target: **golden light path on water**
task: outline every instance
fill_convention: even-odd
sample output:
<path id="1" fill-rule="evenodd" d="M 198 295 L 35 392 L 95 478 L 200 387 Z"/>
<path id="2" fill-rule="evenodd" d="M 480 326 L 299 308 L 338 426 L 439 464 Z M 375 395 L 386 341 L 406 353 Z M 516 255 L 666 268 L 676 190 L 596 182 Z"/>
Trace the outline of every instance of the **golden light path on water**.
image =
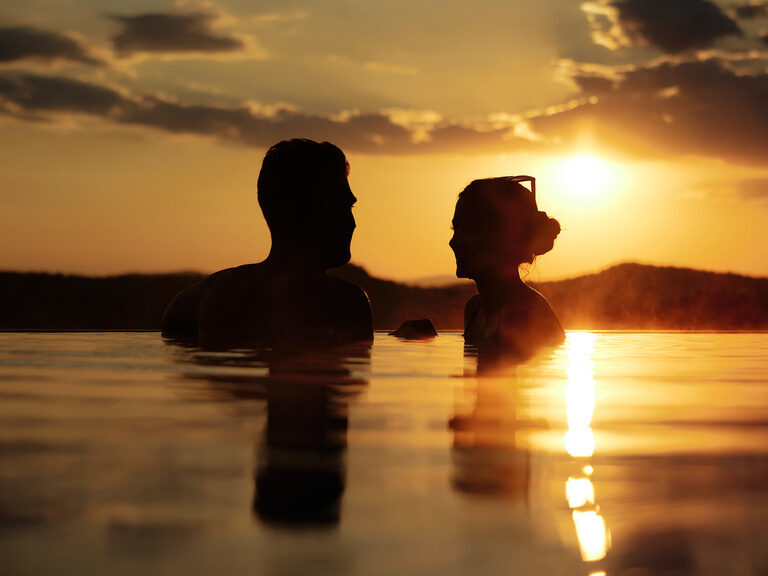
<path id="1" fill-rule="evenodd" d="M 594 363 L 592 359 L 594 348 L 595 335 L 587 332 L 572 332 L 567 335 L 566 347 L 568 362 L 568 384 L 566 395 L 568 429 L 564 437 L 565 450 L 574 458 L 583 459 L 591 457 L 595 450 L 595 440 L 591 426 L 595 404 Z M 582 558 L 585 562 L 598 561 L 605 557 L 610 547 L 610 533 L 600 512 L 596 500 L 595 488 L 590 477 L 594 471 L 591 465 L 586 463 L 582 469 L 583 476 L 568 478 L 565 488 L 566 496 L 571 511 Z"/>

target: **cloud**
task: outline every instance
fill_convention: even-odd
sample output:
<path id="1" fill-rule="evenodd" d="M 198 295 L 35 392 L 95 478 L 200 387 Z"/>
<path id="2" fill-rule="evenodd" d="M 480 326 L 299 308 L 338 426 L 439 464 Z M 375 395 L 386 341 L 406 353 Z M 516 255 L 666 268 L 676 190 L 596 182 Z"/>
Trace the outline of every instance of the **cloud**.
<path id="1" fill-rule="evenodd" d="M 74 37 L 60 33 L 47 31 L 27 26 L 0 28 L 0 64 L 5 64 L 27 59 L 32 59 L 48 63 L 63 61 L 92 65 L 99 65 L 103 62 L 90 54 L 84 43 Z"/>
<path id="2" fill-rule="evenodd" d="M 727 179 L 709 179 L 700 181 L 692 185 L 690 191 L 698 198 L 737 199 L 758 204 L 768 204 L 768 177 L 764 176 L 733 176 Z"/>
<path id="3" fill-rule="evenodd" d="M 302 10 L 293 10 L 295 11 L 283 12 L 272 12 L 259 14 L 243 19 L 247 22 L 256 26 L 277 24 L 287 22 L 293 22 L 305 20 L 309 18 L 309 12 Z"/>
<path id="4" fill-rule="evenodd" d="M 737 18 L 742 19 L 751 19 L 764 16 L 768 16 L 768 4 L 761 2 L 750 2 L 749 4 L 739 5 L 734 8 L 734 11 Z"/>
<path id="5" fill-rule="evenodd" d="M 768 202 L 768 178 L 748 178 L 737 181 L 733 187 L 737 195 L 746 200 L 750 200 L 760 202 Z"/>
<path id="6" fill-rule="evenodd" d="M 757 204 L 768 204 L 768 176 L 745 176 L 732 175 L 728 178 L 703 179 L 693 183 L 687 191 L 692 198 L 703 199 L 709 198 L 718 199 L 736 199 Z"/>
<path id="7" fill-rule="evenodd" d="M 467 154 L 549 150 L 576 145 L 588 138 L 614 150 L 656 157 L 695 156 L 716 158 L 735 164 L 764 166 L 768 161 L 768 72 L 748 74 L 731 67 L 733 63 L 713 56 L 705 60 L 668 56 L 642 67 L 625 66 L 616 68 L 568 63 L 573 83 L 580 92 L 578 97 L 559 105 L 523 114 L 495 114 L 482 124 L 460 124 L 433 111 L 392 108 L 373 113 L 346 111 L 330 116 L 309 114 L 289 105 L 267 105 L 248 101 L 236 106 L 186 104 L 165 96 L 129 91 L 103 83 L 87 82 L 63 76 L 13 73 L 0 73 L 0 114 L 25 121 L 50 121 L 89 118 L 120 125 L 148 128 L 168 133 L 210 137 L 246 146 L 265 147 L 285 138 L 302 137 L 332 141 L 348 151 L 376 154 L 459 153 Z"/>
<path id="8" fill-rule="evenodd" d="M 209 12 L 195 12 L 184 14 L 158 13 L 148 13 L 131 16 L 109 16 L 123 26 L 123 30 L 113 38 L 113 45 L 116 52 L 124 56 L 139 53 L 222 53 L 242 51 L 246 46 L 245 42 L 236 36 L 215 34 L 213 26 L 219 15 Z"/>
<path id="9" fill-rule="evenodd" d="M 599 72 L 575 73 L 573 80 L 583 93 L 583 103 L 573 108 L 529 119 L 532 130 L 547 137 L 574 141 L 585 133 L 590 133 L 596 140 L 633 151 L 656 155 L 694 155 L 719 158 L 737 164 L 765 164 L 768 160 L 768 78 L 768 73 L 745 74 L 731 69 L 726 62 L 714 58 L 707 60 L 663 61 L 624 71 L 618 79 L 612 76 L 600 81 Z"/>
<path id="10" fill-rule="evenodd" d="M 678 53 L 686 50 L 711 46 L 718 38 L 728 35 L 741 35 L 741 31 L 737 24 L 715 5 L 707 0 L 593 0 L 582 4 L 582 9 L 586 14 L 591 27 L 593 40 L 597 43 L 613 50 L 623 46 L 651 45 L 667 53 Z"/>
<path id="11" fill-rule="evenodd" d="M 413 76 L 417 75 L 419 71 L 415 67 L 396 64 L 373 61 L 368 61 L 363 64 L 364 69 L 377 72 L 380 72 L 398 75 Z"/>
<path id="12" fill-rule="evenodd" d="M 269 107 L 249 102 L 239 107 L 188 105 L 154 95 L 130 93 L 116 88 L 61 76 L 44 76 L 29 74 L 0 74 L 0 113 L 17 119 L 42 121 L 83 116 L 129 126 L 147 127 L 171 133 L 215 137 L 222 140 L 255 147 L 264 147 L 286 138 L 301 137 L 332 141 L 348 151 L 391 154 L 417 153 L 507 151 L 523 147 L 529 150 L 540 145 L 525 138 L 516 137 L 510 127 L 478 127 L 447 122 L 434 113 L 419 111 L 410 115 L 399 109 L 367 114 L 352 112 L 332 117 L 307 114 L 290 107 Z"/>
<path id="13" fill-rule="evenodd" d="M 417 76 L 420 72 L 418 68 L 393 62 L 369 61 L 355 59 L 348 56 L 336 53 L 333 53 L 325 55 L 325 61 L 333 63 L 339 63 L 359 67 L 367 71 L 377 73 L 405 76 Z"/>
<path id="14" fill-rule="evenodd" d="M 128 100 L 115 89 L 79 81 L 56 77 L 27 74 L 20 75 L 6 74 L 0 76 L 0 110 L 8 115 L 29 119 L 43 119 L 47 113 L 84 113 L 97 116 L 108 117 L 118 112 L 127 104 Z"/>

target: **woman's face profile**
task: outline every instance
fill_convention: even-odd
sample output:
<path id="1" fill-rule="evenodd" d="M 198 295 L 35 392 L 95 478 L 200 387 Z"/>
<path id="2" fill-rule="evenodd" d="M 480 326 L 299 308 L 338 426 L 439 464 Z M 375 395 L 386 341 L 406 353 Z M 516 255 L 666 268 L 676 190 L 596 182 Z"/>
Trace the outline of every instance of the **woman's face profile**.
<path id="1" fill-rule="evenodd" d="M 507 274 L 512 268 L 515 274 L 521 261 L 521 233 L 518 214 L 513 203 L 482 194 L 461 195 L 457 202 L 452 223 L 453 235 L 449 243 L 456 257 L 456 275 L 460 278 L 476 279 L 485 276 L 497 276 Z"/>
<path id="2" fill-rule="evenodd" d="M 452 222 L 453 234 L 449 244 L 454 253 L 456 261 L 456 277 L 473 279 L 480 275 L 493 264 L 489 257 L 493 249 L 494 239 L 490 229 L 495 227 L 492 221 L 494 217 L 479 199 L 462 195 L 457 202 Z"/>

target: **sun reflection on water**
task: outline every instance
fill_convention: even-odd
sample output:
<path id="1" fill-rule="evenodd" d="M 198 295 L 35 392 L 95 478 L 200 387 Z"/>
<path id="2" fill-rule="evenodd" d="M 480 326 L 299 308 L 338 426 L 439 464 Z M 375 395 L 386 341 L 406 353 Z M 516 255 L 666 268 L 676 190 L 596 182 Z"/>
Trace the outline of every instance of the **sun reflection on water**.
<path id="1" fill-rule="evenodd" d="M 591 562 L 599 560 L 606 556 L 609 543 L 609 534 L 604 520 L 600 514 L 594 510 L 587 511 L 573 511 L 573 519 L 576 530 L 580 548 L 582 559 L 587 562 Z"/>
<path id="2" fill-rule="evenodd" d="M 566 395 L 568 429 L 564 437 L 565 450 L 573 457 L 581 459 L 593 456 L 595 449 L 594 435 L 591 427 L 595 403 L 594 363 L 592 359 L 594 348 L 595 334 L 586 332 L 568 334 L 566 344 L 568 360 L 568 384 Z M 566 483 L 566 497 L 570 508 L 582 558 L 586 562 L 595 562 L 605 557 L 610 546 L 610 533 L 596 503 L 595 487 L 590 477 L 594 472 L 594 468 L 586 463 L 582 469 L 583 477 L 570 477 Z"/>
<path id="3" fill-rule="evenodd" d="M 568 358 L 568 386 L 566 394 L 568 430 L 565 435 L 565 444 L 567 452 L 575 457 L 588 457 L 593 455 L 595 447 L 594 437 L 591 427 L 595 401 L 595 385 L 593 375 L 593 364 L 592 357 L 595 335 L 590 333 L 570 333 L 567 338 L 566 347 Z"/>
<path id="4" fill-rule="evenodd" d="M 594 504 L 594 487 L 589 478 L 574 478 L 570 477 L 566 484 L 566 494 L 570 509 L 580 508 L 589 504 Z"/>

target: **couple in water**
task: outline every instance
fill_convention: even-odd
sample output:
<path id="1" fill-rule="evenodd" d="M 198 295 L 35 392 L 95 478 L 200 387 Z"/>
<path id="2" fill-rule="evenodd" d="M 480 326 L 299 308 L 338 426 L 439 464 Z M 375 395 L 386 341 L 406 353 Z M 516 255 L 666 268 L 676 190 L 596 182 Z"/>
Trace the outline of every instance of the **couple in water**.
<path id="1" fill-rule="evenodd" d="M 278 142 L 266 153 L 258 179 L 258 200 L 273 239 L 270 253 L 263 262 L 222 270 L 178 294 L 167 307 L 163 320 L 163 333 L 209 347 L 300 346 L 332 345 L 358 341 L 370 341 L 373 335 L 371 311 L 367 295 L 360 287 L 325 274 L 329 269 L 341 266 L 350 260 L 350 244 L 355 225 L 352 208 L 356 201 L 348 182 L 349 166 L 341 149 L 327 142 L 298 139 Z M 545 298 L 522 281 L 518 267 L 551 249 L 560 229 L 558 222 L 537 209 L 533 185 L 530 191 L 519 182 L 534 179 L 525 177 L 498 177 L 472 181 L 459 195 L 453 220 L 453 236 L 449 244 L 456 255 L 457 277 L 474 279 L 479 292 L 468 301 L 465 310 L 465 343 L 517 357 L 530 357 L 541 347 L 562 343 L 564 332 Z"/>

